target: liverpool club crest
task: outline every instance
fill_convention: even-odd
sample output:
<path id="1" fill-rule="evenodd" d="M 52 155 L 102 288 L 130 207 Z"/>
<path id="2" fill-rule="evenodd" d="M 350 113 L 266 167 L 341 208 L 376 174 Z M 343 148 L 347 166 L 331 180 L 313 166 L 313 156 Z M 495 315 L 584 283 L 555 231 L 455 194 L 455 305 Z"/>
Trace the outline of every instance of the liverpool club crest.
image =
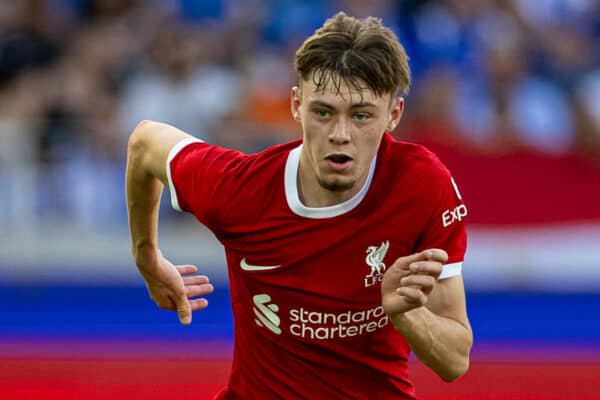
<path id="1" fill-rule="evenodd" d="M 379 247 L 375 246 L 369 246 L 366 251 L 367 255 L 365 260 L 367 265 L 370 267 L 370 273 L 366 275 L 364 279 L 365 287 L 371 286 L 382 280 L 386 267 L 385 263 L 383 261 L 385 257 L 389 247 L 389 241 L 383 241 Z"/>

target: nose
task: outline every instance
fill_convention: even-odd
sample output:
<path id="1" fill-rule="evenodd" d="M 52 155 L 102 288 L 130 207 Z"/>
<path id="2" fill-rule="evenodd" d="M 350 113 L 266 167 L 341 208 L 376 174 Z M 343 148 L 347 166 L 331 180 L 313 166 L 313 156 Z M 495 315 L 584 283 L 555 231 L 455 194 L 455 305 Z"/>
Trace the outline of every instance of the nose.
<path id="1" fill-rule="evenodd" d="M 329 142 L 333 144 L 346 144 L 350 142 L 350 134 L 349 125 L 346 120 L 347 119 L 342 117 L 338 119 L 333 129 L 329 135 Z"/>

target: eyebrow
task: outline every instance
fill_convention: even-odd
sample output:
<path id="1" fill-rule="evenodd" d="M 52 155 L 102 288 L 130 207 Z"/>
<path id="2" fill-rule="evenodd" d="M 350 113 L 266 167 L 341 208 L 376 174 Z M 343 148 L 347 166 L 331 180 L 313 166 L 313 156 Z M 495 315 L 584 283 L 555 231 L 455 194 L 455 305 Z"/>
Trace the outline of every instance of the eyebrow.
<path id="1" fill-rule="evenodd" d="M 319 106 L 325 108 L 332 109 L 336 108 L 335 107 L 328 103 L 324 102 L 320 100 L 313 100 L 309 102 L 310 107 L 311 106 Z M 351 108 L 357 108 L 370 107 L 374 108 L 378 107 L 373 103 L 369 102 L 362 102 L 358 103 L 351 104 Z"/>

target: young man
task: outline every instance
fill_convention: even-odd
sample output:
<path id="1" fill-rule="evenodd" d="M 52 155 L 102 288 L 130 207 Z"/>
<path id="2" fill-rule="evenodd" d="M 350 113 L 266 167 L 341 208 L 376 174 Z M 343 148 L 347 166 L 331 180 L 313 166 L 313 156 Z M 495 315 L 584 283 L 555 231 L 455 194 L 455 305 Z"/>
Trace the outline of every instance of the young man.
<path id="1" fill-rule="evenodd" d="M 130 138 L 127 172 L 127 197 L 134 258 L 153 300 L 162 308 L 176 310 L 182 324 L 191 324 L 191 312 L 208 306 L 203 296 L 213 290 L 206 276 L 196 276 L 195 266 L 173 266 L 160 252 L 157 240 L 158 207 L 163 184 L 170 186 L 173 208 L 190 212 L 216 235 L 226 250 L 235 327 L 234 359 L 229 382 L 218 399 L 365 399 L 416 398 L 407 371 L 410 350 L 447 382 L 462 376 L 468 368 L 472 334 L 467 317 L 461 267 L 466 246 L 464 219 L 466 209 L 450 173 L 433 154 L 420 146 L 394 140 L 390 134 L 401 118 L 404 102 L 398 94 L 408 91 L 410 79 L 406 53 L 392 32 L 374 18 L 359 20 L 339 13 L 303 43 L 295 56 L 300 85 L 291 89 L 291 114 L 302 126 L 303 141 L 278 145 L 251 156 L 204 143 L 173 127 L 155 122 L 142 122 Z"/>

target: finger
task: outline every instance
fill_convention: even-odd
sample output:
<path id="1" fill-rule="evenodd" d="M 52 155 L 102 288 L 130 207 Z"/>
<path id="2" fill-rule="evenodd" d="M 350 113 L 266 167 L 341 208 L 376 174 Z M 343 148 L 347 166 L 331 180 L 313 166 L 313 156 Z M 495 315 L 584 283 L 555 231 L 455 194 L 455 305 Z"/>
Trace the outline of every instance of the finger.
<path id="1" fill-rule="evenodd" d="M 414 287 L 403 286 L 396 289 L 397 294 L 404 297 L 404 299 L 407 303 L 414 304 L 424 305 L 426 301 L 426 297 L 424 293 L 420 290 Z"/>
<path id="2" fill-rule="evenodd" d="M 204 275 L 195 275 L 193 276 L 187 276 L 183 277 L 184 285 L 188 286 L 193 285 L 199 285 L 209 283 L 210 281 L 208 277 Z"/>
<path id="3" fill-rule="evenodd" d="M 428 249 L 423 251 L 425 258 L 430 261 L 435 261 L 444 264 L 448 261 L 448 256 L 447 252 L 442 249 L 438 249 L 434 248 L 432 249 Z"/>
<path id="4" fill-rule="evenodd" d="M 212 293 L 214 290 L 214 288 L 212 284 L 203 284 L 201 285 L 196 285 L 186 286 L 186 296 L 189 298 L 200 296 L 201 296 Z"/>
<path id="5" fill-rule="evenodd" d="M 429 275 L 416 275 L 408 275 L 401 279 L 400 284 L 403 286 L 411 286 L 421 288 L 421 290 L 425 292 L 429 292 L 432 290 L 435 283 L 435 278 Z"/>
<path id="6" fill-rule="evenodd" d="M 441 274 L 443 266 L 441 262 L 435 261 L 417 261 L 409 264 L 410 271 L 414 274 L 420 274 L 429 275 L 433 276 L 437 278 Z"/>
<path id="7" fill-rule="evenodd" d="M 177 265 L 175 267 L 180 274 L 181 275 L 187 275 L 194 274 L 198 272 L 198 268 L 194 265 Z"/>
<path id="8" fill-rule="evenodd" d="M 181 325 L 188 325 L 192 323 L 191 307 L 189 302 L 185 294 L 184 294 L 177 297 L 176 304 L 176 309 Z"/>
<path id="9" fill-rule="evenodd" d="M 408 270 L 411 263 L 422 261 L 435 261 L 439 262 L 443 264 L 447 261 L 447 254 L 444 250 L 438 249 L 429 249 L 413 254 L 407 256 L 398 258 L 393 265 L 402 269 Z"/>
<path id="10" fill-rule="evenodd" d="M 190 306 L 192 311 L 202 310 L 208 306 L 208 300 L 203 298 L 199 298 L 201 299 L 196 299 L 190 300 Z"/>

